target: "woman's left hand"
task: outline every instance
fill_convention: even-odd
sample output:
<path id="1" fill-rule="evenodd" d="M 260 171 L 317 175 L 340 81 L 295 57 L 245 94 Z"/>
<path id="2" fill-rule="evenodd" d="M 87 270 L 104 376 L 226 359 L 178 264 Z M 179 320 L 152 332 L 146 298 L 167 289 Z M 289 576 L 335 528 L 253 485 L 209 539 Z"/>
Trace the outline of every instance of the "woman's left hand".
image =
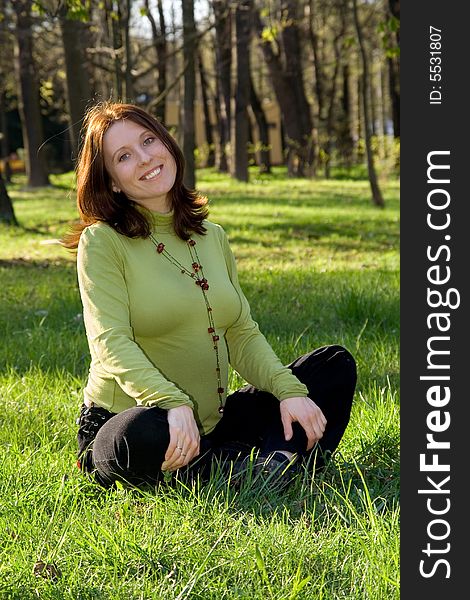
<path id="1" fill-rule="evenodd" d="M 280 406 L 281 418 L 283 425 L 286 442 L 293 437 L 292 423 L 297 422 L 304 428 L 308 440 L 307 450 L 313 449 L 314 444 L 322 438 L 326 425 L 327 421 L 321 409 L 308 397 L 292 397 L 281 401 Z"/>

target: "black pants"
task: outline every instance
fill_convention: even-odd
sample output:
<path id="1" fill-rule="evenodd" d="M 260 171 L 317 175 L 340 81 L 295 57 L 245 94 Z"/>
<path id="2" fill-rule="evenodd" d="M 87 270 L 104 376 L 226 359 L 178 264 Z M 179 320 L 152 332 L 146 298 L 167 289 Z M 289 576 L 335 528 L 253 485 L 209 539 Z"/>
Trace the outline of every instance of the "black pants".
<path id="1" fill-rule="evenodd" d="M 308 387 L 310 397 L 320 407 L 328 422 L 322 438 L 312 451 L 307 452 L 307 437 L 302 427 L 297 423 L 293 423 L 293 438 L 286 442 L 280 416 L 279 401 L 271 394 L 247 385 L 227 397 L 223 416 L 212 432 L 201 437 L 200 454 L 185 469 L 199 469 L 203 471 L 214 458 L 233 459 L 240 454 L 248 455 L 254 447 L 264 454 L 277 450 L 288 450 L 307 460 L 314 451 L 317 467 L 323 463 L 323 458 L 336 449 L 348 424 L 356 382 L 356 364 L 350 353 L 341 346 L 333 345 L 320 348 L 300 357 L 289 366 L 300 381 Z M 98 407 L 87 408 L 83 405 L 80 417 L 78 434 L 79 454 L 82 469 L 94 473 L 98 482 L 105 486 L 111 485 L 117 480 L 123 480 L 135 485 L 158 482 L 162 478 L 161 465 L 170 440 L 167 411 L 156 407 L 134 407 L 117 414 Z"/>

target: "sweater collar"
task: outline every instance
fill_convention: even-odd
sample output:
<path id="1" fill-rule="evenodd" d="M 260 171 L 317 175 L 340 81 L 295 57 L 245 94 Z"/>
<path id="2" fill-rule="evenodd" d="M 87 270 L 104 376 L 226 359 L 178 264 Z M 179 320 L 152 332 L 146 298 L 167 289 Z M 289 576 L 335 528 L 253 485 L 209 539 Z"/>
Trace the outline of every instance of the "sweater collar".
<path id="1" fill-rule="evenodd" d="M 173 210 L 167 213 L 161 213 L 154 211 L 149 210 L 141 206 L 136 204 L 136 209 L 148 218 L 151 224 L 153 231 L 166 232 L 174 232 L 173 220 L 174 214 Z"/>
<path id="2" fill-rule="evenodd" d="M 151 218 L 151 222 L 153 223 L 153 227 L 154 231 L 174 232 L 173 222 L 174 212 L 172 211 L 164 214 L 155 212 L 150 212 Z"/>

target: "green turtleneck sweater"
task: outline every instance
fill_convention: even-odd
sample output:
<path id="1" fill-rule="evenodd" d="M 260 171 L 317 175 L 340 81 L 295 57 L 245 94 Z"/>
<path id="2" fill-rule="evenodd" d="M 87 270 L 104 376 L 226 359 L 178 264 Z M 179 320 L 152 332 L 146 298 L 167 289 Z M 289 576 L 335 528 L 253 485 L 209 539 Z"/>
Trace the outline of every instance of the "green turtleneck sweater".
<path id="1" fill-rule="evenodd" d="M 83 230 L 78 248 L 77 270 L 91 360 L 89 375 L 84 393 L 85 399 L 116 413 L 136 405 L 157 406 L 166 409 L 186 404 L 192 406 L 201 434 L 208 434 L 220 419 L 216 355 L 209 327 L 207 308 L 201 288 L 188 276 L 158 252 L 151 239 L 129 238 L 119 234 L 106 224 L 97 223 Z M 206 221 L 207 235 L 192 235 L 209 287 L 206 292 L 215 325 L 224 400 L 227 393 L 228 363 L 247 381 L 258 388 L 273 393 L 280 401 L 290 397 L 307 395 L 307 389 L 277 357 L 251 317 L 249 305 L 239 285 L 235 262 L 225 232 L 219 225 Z M 165 244 L 165 249 L 190 271 L 192 262 L 188 244 L 175 235 L 172 225 L 172 215 L 154 215 L 154 239 Z"/>

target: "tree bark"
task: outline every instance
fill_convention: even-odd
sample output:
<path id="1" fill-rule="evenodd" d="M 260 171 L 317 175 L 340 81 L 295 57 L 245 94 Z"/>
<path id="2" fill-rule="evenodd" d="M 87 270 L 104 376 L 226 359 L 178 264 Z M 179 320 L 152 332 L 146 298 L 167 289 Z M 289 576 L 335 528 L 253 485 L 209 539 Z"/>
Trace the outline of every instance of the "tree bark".
<path id="1" fill-rule="evenodd" d="M 154 43 L 157 59 L 157 96 L 162 98 L 155 107 L 155 115 L 160 122 L 165 123 L 166 117 L 166 95 L 162 95 L 166 88 L 166 62 L 167 44 L 165 19 L 163 11 L 162 0 L 158 0 L 159 28 L 157 26 L 155 19 L 150 11 L 149 0 L 145 0 L 146 14 L 151 26 L 152 34 L 152 38 Z"/>
<path id="2" fill-rule="evenodd" d="M 309 0 L 309 24 L 308 31 L 313 57 L 313 62 L 315 77 L 315 90 L 317 99 L 318 113 L 318 119 L 319 121 L 323 119 L 324 94 L 324 81 L 323 70 L 318 45 L 318 36 L 315 30 L 313 21 L 314 19 L 315 9 L 314 0 Z"/>
<path id="3" fill-rule="evenodd" d="M 5 185 L 4 180 L 0 172 L 0 222 L 5 223 L 9 225 L 18 226 L 17 220 L 15 216 L 13 206 Z"/>
<path id="4" fill-rule="evenodd" d="M 364 126 L 366 149 L 369 180 L 372 194 L 372 202 L 377 206 L 384 207 L 384 201 L 378 183 L 373 157 L 371 141 L 371 133 L 370 112 L 368 96 L 368 86 L 369 76 L 368 61 L 358 15 L 357 0 L 353 0 L 353 13 L 354 21 L 362 62 L 362 87 L 361 91 L 364 122 Z"/>
<path id="5" fill-rule="evenodd" d="M 399 78 L 397 60 L 391 57 L 387 59 L 389 76 L 389 85 L 391 104 L 394 135 L 395 138 L 400 138 L 400 101 Z"/>
<path id="6" fill-rule="evenodd" d="M 269 134 L 269 126 L 261 103 L 255 90 L 252 78 L 250 77 L 250 103 L 257 123 L 259 135 L 259 141 L 261 145 L 261 149 L 259 151 L 259 169 L 260 173 L 270 173 L 271 171 L 270 149 Z"/>
<path id="7" fill-rule="evenodd" d="M 92 96 L 91 90 L 90 79 L 84 42 L 88 36 L 88 24 L 67 18 L 67 10 L 63 9 L 59 17 L 63 45 L 66 76 L 66 89 L 67 103 L 70 121 L 70 128 L 72 152 L 72 159 L 76 158 L 78 154 L 82 121 L 86 107 Z"/>
<path id="8" fill-rule="evenodd" d="M 0 131 L 1 135 L 0 148 L 0 159 L 2 160 L 3 168 L 3 176 L 6 183 L 11 183 L 11 178 L 12 174 L 9 159 L 9 138 L 7 116 L 6 91 L 0 89 Z M 4 83 L 4 78 L 2 73 L 0 73 L 0 84 Z"/>
<path id="9" fill-rule="evenodd" d="M 237 179 L 245 182 L 249 181 L 248 163 L 249 122 L 248 109 L 250 98 L 250 43 L 252 0 L 242 0 L 236 4 L 235 16 L 235 36 L 236 70 L 236 86 L 234 92 L 234 110 L 232 116 L 232 144 L 234 149 L 233 153 L 232 176 Z"/>
<path id="10" fill-rule="evenodd" d="M 208 93 L 208 83 L 205 74 L 201 51 L 198 54 L 198 64 L 203 108 L 204 118 L 204 125 L 206 141 L 208 146 L 208 153 L 206 163 L 206 167 L 213 167 L 215 164 L 214 143 L 212 131 L 212 126 L 210 116 Z"/>
<path id="11" fill-rule="evenodd" d="M 131 0 L 125 0 L 122 2 L 121 17 L 122 37 L 124 41 L 123 45 L 125 54 L 124 76 L 125 92 L 125 97 L 127 102 L 135 102 L 134 93 L 134 89 L 132 71 L 133 64 L 130 31 L 130 22 Z"/>
<path id="12" fill-rule="evenodd" d="M 220 116 L 218 120 L 219 142 L 218 151 L 216 157 L 216 167 L 221 172 L 229 172 L 229 160 L 227 154 L 227 147 L 230 142 L 231 106 L 231 65 L 232 57 L 231 40 L 232 36 L 231 25 L 231 12 L 228 0 L 213 0 L 212 5 L 215 18 L 215 46 L 216 68 L 216 87 L 218 99 L 219 112 Z"/>
<path id="13" fill-rule="evenodd" d="M 341 64 L 341 49 L 340 45 L 344 34 L 344 26 L 340 33 L 335 37 L 334 44 L 335 63 L 327 114 L 326 119 L 326 129 L 327 139 L 325 147 L 325 152 L 326 156 L 325 161 L 325 178 L 329 180 L 331 173 L 331 158 L 333 146 L 335 107 L 336 96 L 338 77 Z"/>
<path id="14" fill-rule="evenodd" d="M 341 113 L 338 124 L 338 145 L 341 157 L 341 162 L 347 166 L 351 166 L 353 151 L 353 126 L 352 109 L 350 87 L 350 69 L 347 61 L 342 67 L 342 92 L 340 101 Z"/>
<path id="15" fill-rule="evenodd" d="M 36 75 L 36 69 L 33 57 L 33 36 L 31 12 L 32 0 L 18 0 L 12 3 L 16 16 L 16 27 L 15 60 L 19 86 L 19 109 L 22 125 L 23 138 L 28 186 L 35 187 L 49 185 L 49 180 L 44 155 L 40 148 L 44 141 L 42 119 L 40 104 L 40 90 Z"/>
<path id="16" fill-rule="evenodd" d="M 195 171 L 195 126 L 194 109 L 196 78 L 195 73 L 196 31 L 194 16 L 194 0 L 182 0 L 183 28 L 183 58 L 185 66 L 184 83 L 183 116 L 183 152 L 186 164 L 184 180 L 185 185 L 190 189 L 194 189 L 196 184 Z"/>
<path id="17" fill-rule="evenodd" d="M 400 137 L 400 64 L 399 55 L 387 58 L 389 75 L 389 85 L 391 104 L 394 135 L 395 139 Z M 390 12 L 394 18 L 400 21 L 400 0 L 389 0 L 388 4 Z M 396 41 L 397 46 L 399 49 L 400 41 L 400 31 L 399 28 L 395 34 L 391 33 L 391 38 L 392 44 Z"/>

